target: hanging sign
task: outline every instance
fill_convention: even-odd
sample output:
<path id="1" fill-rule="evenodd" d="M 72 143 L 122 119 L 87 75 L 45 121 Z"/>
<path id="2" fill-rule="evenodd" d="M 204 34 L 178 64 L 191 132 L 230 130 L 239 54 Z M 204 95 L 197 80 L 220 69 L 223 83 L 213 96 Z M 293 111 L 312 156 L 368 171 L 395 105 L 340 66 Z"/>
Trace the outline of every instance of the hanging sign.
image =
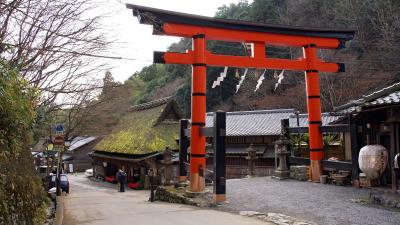
<path id="1" fill-rule="evenodd" d="M 65 144 L 65 140 L 63 136 L 59 135 L 55 137 L 53 141 L 54 147 L 53 147 L 55 151 L 64 151 Z"/>

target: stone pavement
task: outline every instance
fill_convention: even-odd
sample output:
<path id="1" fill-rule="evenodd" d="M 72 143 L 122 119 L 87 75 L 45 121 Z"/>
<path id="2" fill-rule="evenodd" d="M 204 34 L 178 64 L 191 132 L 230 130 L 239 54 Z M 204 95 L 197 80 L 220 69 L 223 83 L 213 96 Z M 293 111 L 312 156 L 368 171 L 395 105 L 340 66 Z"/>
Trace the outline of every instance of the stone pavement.
<path id="1" fill-rule="evenodd" d="M 227 197 L 228 203 L 219 208 L 225 211 L 238 213 L 242 211 L 254 211 L 267 214 L 274 213 L 279 213 L 302 220 L 312 221 L 320 225 L 400 225 L 400 212 L 372 206 L 360 203 L 359 199 L 368 199 L 370 191 L 365 189 L 359 189 L 351 187 L 345 187 L 290 180 L 279 181 L 266 177 L 260 177 L 256 178 L 227 180 Z"/>
<path id="2" fill-rule="evenodd" d="M 149 191 L 135 191 L 129 190 L 124 193 L 117 192 L 117 186 L 108 183 L 92 181 L 81 175 L 75 176 L 69 176 L 70 182 L 70 194 L 66 196 L 64 206 L 65 208 L 63 225 L 79 225 L 83 224 L 88 225 L 123 225 L 127 224 L 150 225 L 229 225 L 272 225 L 272 223 L 264 222 L 258 219 L 220 211 L 175 204 L 157 202 L 153 203 L 148 202 Z"/>

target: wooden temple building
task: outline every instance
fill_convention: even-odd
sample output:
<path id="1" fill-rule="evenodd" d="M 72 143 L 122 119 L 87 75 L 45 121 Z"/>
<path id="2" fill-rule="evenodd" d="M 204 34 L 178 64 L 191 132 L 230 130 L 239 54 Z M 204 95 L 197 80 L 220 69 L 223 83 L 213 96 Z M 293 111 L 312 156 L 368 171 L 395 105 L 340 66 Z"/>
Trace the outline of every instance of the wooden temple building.
<path id="1" fill-rule="evenodd" d="M 64 170 L 68 172 L 83 172 L 87 169 L 92 168 L 92 160 L 89 155 L 93 150 L 93 149 L 100 139 L 94 136 L 76 136 L 71 139 L 71 145 L 66 150 L 63 154 Z"/>
<path id="2" fill-rule="evenodd" d="M 112 182 L 118 170 L 123 169 L 127 174 L 127 184 L 144 182 L 147 172 L 151 167 L 161 178 L 166 166 L 163 162 L 165 152 L 171 152 L 171 162 L 177 164 L 178 162 L 174 155 L 173 151 L 177 150 L 178 146 L 177 142 L 179 129 L 179 121 L 182 117 L 182 112 L 175 101 L 170 97 L 165 98 L 142 104 L 133 106 L 129 112 L 121 118 L 118 124 L 109 135 L 100 141 L 95 147 L 95 151 L 91 154 L 94 164 L 94 176 L 103 177 L 108 181 Z M 174 179 L 173 175 L 170 179 Z"/>
<path id="3" fill-rule="evenodd" d="M 400 82 L 390 86 L 369 94 L 365 95 L 358 99 L 350 101 L 343 105 L 335 108 L 335 112 L 328 117 L 322 115 L 322 125 L 320 128 L 322 133 L 339 135 L 342 148 L 337 148 L 330 146 L 324 146 L 325 155 L 322 161 L 323 168 L 325 172 L 332 172 L 336 173 L 341 171 L 350 172 L 349 179 L 354 186 L 376 186 L 391 187 L 395 190 L 395 175 L 392 168 L 395 154 L 400 153 Z M 378 183 L 372 184 L 360 177 L 361 171 L 359 165 L 359 158 L 360 150 L 363 146 L 377 144 L 384 146 L 388 151 L 388 159 L 386 168 Z M 299 134 L 307 133 L 307 115 L 291 115 L 289 121 L 290 127 L 288 128 L 290 135 L 295 136 Z M 292 155 L 289 160 L 291 165 L 309 165 L 309 160 L 307 155 L 301 154 L 299 155 Z M 335 156 L 335 160 L 328 159 Z M 292 142 L 292 147 L 296 148 Z"/>
<path id="4" fill-rule="evenodd" d="M 296 111 L 292 109 L 278 109 L 274 110 L 264 110 L 246 111 L 226 112 L 226 135 L 225 139 L 226 147 L 226 178 L 239 178 L 249 175 L 249 149 L 256 152 L 254 176 L 265 176 L 272 175 L 275 167 L 275 157 L 274 142 L 279 138 L 281 131 L 281 119 L 286 119 Z M 207 138 L 207 168 L 212 168 L 213 160 L 212 138 Z M 213 127 L 213 113 L 207 113 L 206 122 L 206 127 Z"/>
<path id="5" fill-rule="evenodd" d="M 358 182 L 360 170 L 358 162 L 358 158 L 360 150 L 363 146 L 371 144 L 379 144 L 385 147 L 388 151 L 389 158 L 386 170 L 381 178 L 380 183 L 381 186 L 392 186 L 394 189 L 395 181 L 395 175 L 392 168 L 395 155 L 400 152 L 400 83 L 395 84 L 387 87 L 367 95 L 365 95 L 359 99 L 351 101 L 335 109 L 337 113 L 343 117 L 342 122 L 348 124 L 350 130 L 351 142 L 352 177 L 354 181 Z"/>
<path id="6" fill-rule="evenodd" d="M 337 125 L 338 121 L 342 121 L 342 117 L 332 112 L 326 112 L 321 114 L 321 126 L 326 129 L 323 131 L 324 139 L 323 137 L 325 150 L 324 159 L 328 159 L 333 157 L 340 161 L 344 161 L 351 162 L 351 154 L 350 135 L 349 130 L 345 124 Z M 307 140 L 308 136 L 303 136 L 299 141 L 297 137 L 299 133 L 302 135 L 308 132 L 308 114 L 301 114 L 296 112 L 295 114 L 289 116 L 289 129 L 291 132 L 291 140 L 293 156 L 305 157 L 309 158 L 309 153 Z"/>

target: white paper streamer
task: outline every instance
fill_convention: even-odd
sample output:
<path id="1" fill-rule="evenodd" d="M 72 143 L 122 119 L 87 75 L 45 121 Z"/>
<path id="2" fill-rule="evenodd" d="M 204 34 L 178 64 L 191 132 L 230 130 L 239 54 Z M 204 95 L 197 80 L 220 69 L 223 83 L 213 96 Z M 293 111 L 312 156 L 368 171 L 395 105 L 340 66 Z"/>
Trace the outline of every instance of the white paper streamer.
<path id="1" fill-rule="evenodd" d="M 257 82 L 256 88 L 255 88 L 254 92 L 256 92 L 258 90 L 262 83 L 265 78 L 266 69 L 265 69 L 261 76 L 259 78 Z"/>
<path id="2" fill-rule="evenodd" d="M 276 80 L 277 78 L 277 83 L 275 83 L 275 86 L 274 91 L 276 91 L 276 90 L 281 83 L 284 78 L 284 70 L 282 70 L 280 74 L 279 74 L 277 77 L 275 73 L 274 76 Z"/>
<path id="3" fill-rule="evenodd" d="M 213 82 L 212 88 L 214 88 L 220 85 L 221 83 L 227 75 L 227 73 L 228 67 L 225 67 L 223 72 L 221 72 L 219 77 L 217 77 L 217 80 Z"/>
<path id="4" fill-rule="evenodd" d="M 242 75 L 238 85 L 236 85 L 236 93 L 237 93 L 241 86 L 247 74 L 248 70 L 248 68 L 246 68 L 244 74 Z"/>

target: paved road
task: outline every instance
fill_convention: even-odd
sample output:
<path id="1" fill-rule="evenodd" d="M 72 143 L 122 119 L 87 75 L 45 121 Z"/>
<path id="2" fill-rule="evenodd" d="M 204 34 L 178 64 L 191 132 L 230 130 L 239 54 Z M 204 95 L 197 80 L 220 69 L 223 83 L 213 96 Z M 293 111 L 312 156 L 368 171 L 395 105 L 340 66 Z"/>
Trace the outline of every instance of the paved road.
<path id="1" fill-rule="evenodd" d="M 135 191 L 129 190 L 124 193 L 118 193 L 115 185 L 99 182 L 91 181 L 80 175 L 76 176 L 69 176 L 71 186 L 70 193 L 65 200 L 64 222 L 63 225 L 106 225 L 126 225 L 124 224 L 154 225 L 221 225 L 225 224 L 230 225 L 266 225 L 267 223 L 254 219 L 227 212 L 203 209 L 182 205 L 163 203 L 159 202 L 151 203 L 147 201 L 149 194 L 147 191 Z"/>
<path id="2" fill-rule="evenodd" d="M 227 185 L 227 196 L 229 203 L 224 206 L 223 210 L 234 212 L 245 210 L 252 210 L 264 213 L 272 212 L 281 213 L 298 218 L 315 222 L 321 225 L 400 225 L 400 212 L 374 207 L 363 205 L 359 203 L 352 202 L 351 199 L 369 198 L 369 190 L 359 189 L 351 187 L 343 187 L 331 185 L 325 185 L 308 182 L 302 182 L 291 180 L 279 181 L 264 177 L 246 179 L 228 180 Z"/>

